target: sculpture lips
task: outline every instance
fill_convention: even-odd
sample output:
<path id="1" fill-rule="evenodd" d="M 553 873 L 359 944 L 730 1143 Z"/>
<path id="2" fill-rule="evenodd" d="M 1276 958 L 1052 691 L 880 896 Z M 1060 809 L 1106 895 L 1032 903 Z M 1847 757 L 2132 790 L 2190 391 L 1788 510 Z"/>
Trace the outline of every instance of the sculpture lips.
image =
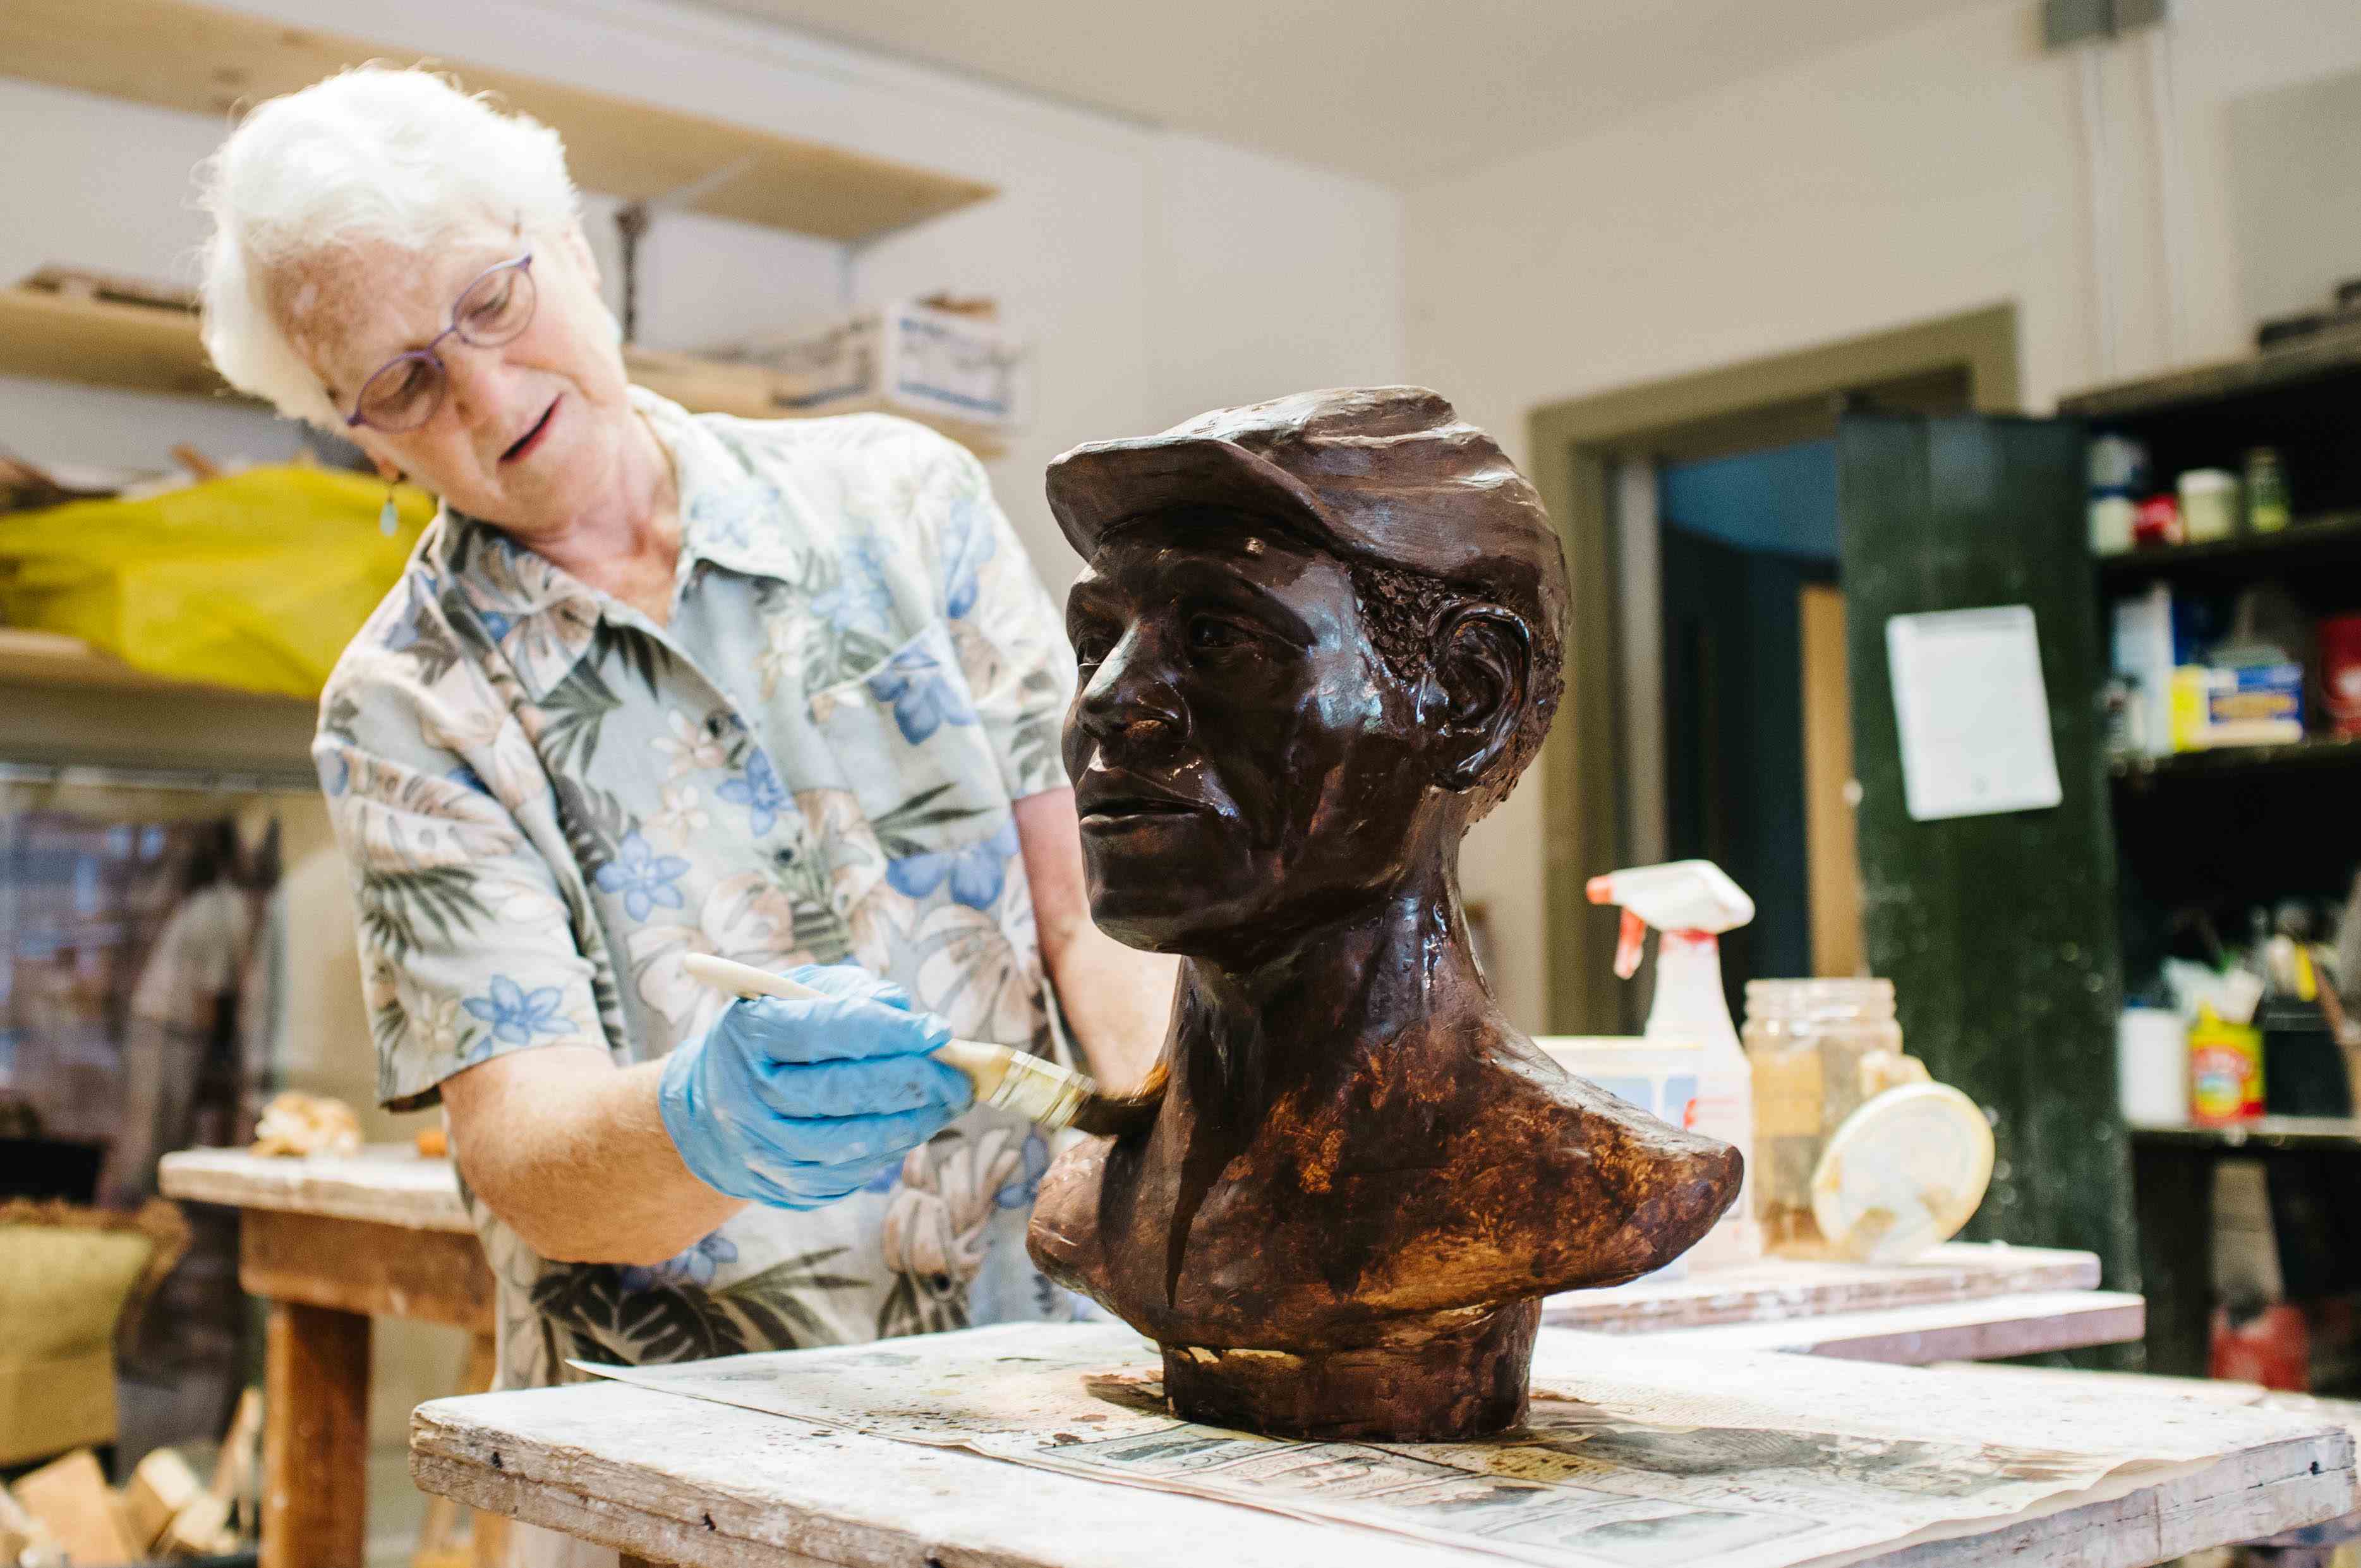
<path id="1" fill-rule="evenodd" d="M 1108 825 L 1141 818 L 1178 817 L 1210 811 L 1209 804 L 1157 790 L 1130 780 L 1101 779 L 1087 783 L 1077 792 L 1078 813 L 1085 823 L 1096 820 Z"/>

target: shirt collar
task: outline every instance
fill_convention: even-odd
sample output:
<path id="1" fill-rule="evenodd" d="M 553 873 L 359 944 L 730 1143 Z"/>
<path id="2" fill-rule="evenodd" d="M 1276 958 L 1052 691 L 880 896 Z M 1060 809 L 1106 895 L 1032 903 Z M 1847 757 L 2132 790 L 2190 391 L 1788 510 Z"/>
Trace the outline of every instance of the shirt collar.
<path id="1" fill-rule="evenodd" d="M 445 505 L 422 545 L 422 554 L 472 608 L 533 699 L 539 702 L 566 676 L 593 642 L 599 621 L 623 608 L 494 526 Z M 782 516 L 791 504 L 779 488 L 758 475 L 742 455 L 678 404 L 635 386 L 629 396 L 673 459 L 682 522 L 681 582 L 701 560 L 752 576 L 783 578 L 795 565 Z"/>

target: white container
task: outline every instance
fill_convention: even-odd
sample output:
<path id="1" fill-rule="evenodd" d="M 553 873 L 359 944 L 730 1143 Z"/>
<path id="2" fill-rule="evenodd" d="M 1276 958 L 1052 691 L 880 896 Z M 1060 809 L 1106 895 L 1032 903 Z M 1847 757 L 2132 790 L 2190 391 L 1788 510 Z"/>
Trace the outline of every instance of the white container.
<path id="1" fill-rule="evenodd" d="M 905 301 L 862 313 L 823 330 L 760 336 L 734 348 L 731 356 L 760 364 L 796 378 L 804 389 L 781 400 L 785 408 L 805 415 L 867 410 L 925 414 L 1005 431 L 1022 423 L 1027 401 L 1021 343 L 995 322 Z"/>
<path id="2" fill-rule="evenodd" d="M 1691 1252 L 1696 1266 L 1707 1268 L 1755 1261 L 1763 1254 L 1763 1232 L 1754 1213 L 1751 1190 L 1753 1122 L 1752 1071 L 1722 989 L 1717 936 L 1749 922 L 1755 913 L 1752 901 L 1725 872 L 1707 861 L 1694 860 L 1613 872 L 1589 880 L 1586 893 L 1591 903 L 1618 905 L 1623 911 L 1616 972 L 1627 979 L 1636 970 L 1647 929 L 1658 936 L 1654 993 L 1642 1035 L 1652 1044 L 1695 1044 L 1702 1051 L 1697 1094 L 1683 1124 L 1736 1147 L 1745 1172 L 1738 1199 Z"/>
<path id="3" fill-rule="evenodd" d="M 2177 479 L 2185 539 L 2191 543 L 2229 538 L 2236 532 L 2241 511 L 2239 478 L 2226 470 L 2208 468 L 2185 471 Z"/>
<path id="4" fill-rule="evenodd" d="M 1560 1067 L 1674 1126 L 1692 1126 L 1706 1054 L 1698 1045 L 1628 1036 L 1545 1036 L 1533 1042 Z M 1669 1280 L 1686 1277 L 1689 1256 L 1686 1253 L 1646 1277 Z"/>
<path id="5" fill-rule="evenodd" d="M 2154 1125 L 2184 1125 L 2190 1121 L 2188 1027 L 2179 1014 L 2169 1010 L 2135 1007 L 2123 1010 L 2118 1025 L 2118 1079 L 2121 1111 L 2127 1122 Z"/>

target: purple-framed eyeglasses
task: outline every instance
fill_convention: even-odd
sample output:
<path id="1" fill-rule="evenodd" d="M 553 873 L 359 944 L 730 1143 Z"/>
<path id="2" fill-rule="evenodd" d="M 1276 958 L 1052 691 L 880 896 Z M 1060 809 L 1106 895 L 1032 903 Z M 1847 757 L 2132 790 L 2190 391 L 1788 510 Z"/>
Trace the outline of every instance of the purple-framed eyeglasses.
<path id="1" fill-rule="evenodd" d="M 485 269 L 464 290 L 453 308 L 449 324 L 423 347 L 398 355 L 373 372 L 363 383 L 346 424 L 396 433 L 418 428 L 431 419 L 441 405 L 448 382 L 447 371 L 436 349 L 449 336 L 476 347 L 495 347 L 514 340 L 532 323 L 537 300 L 531 272 L 531 251 Z"/>

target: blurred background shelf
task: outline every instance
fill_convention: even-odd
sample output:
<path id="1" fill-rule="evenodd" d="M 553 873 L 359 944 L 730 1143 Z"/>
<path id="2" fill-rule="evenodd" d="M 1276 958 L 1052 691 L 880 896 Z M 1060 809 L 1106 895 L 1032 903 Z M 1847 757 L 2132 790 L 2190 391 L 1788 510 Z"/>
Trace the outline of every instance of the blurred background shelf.
<path id="1" fill-rule="evenodd" d="M 2282 769 L 2333 766 L 2361 762 L 2361 738 L 2322 736 L 2280 745 L 2218 748 L 2172 753 L 2158 757 L 2117 758 L 2110 762 L 2110 771 L 2117 779 L 2136 780 L 2195 776 L 2213 776 Z"/>
<path id="2" fill-rule="evenodd" d="M 98 386 L 243 400 L 214 373 L 201 342 L 196 316 L 172 308 L 80 298 L 22 286 L 0 291 L 0 374 L 61 379 Z M 696 412 L 721 412 L 752 419 L 815 417 L 801 406 L 810 389 L 794 378 L 756 365 L 708 359 L 686 354 L 627 347 L 626 363 L 631 379 Z M 964 421 L 883 409 L 928 425 L 987 460 L 1006 450 L 999 433 Z M 829 415 L 861 411 L 838 404 L 818 412 Z"/>
<path id="3" fill-rule="evenodd" d="M 290 788 L 314 788 L 309 752 L 318 706 L 311 699 L 172 681 L 140 671 L 70 636 L 0 627 L 0 750 L 11 762 L 38 768 L 79 767 L 221 772 L 266 776 Z"/>
<path id="4" fill-rule="evenodd" d="M 2099 557 L 2101 581 L 2111 589 L 2160 577 L 2232 581 L 2271 576 L 2349 556 L 2361 559 L 2361 511 L 2341 511 L 2297 521 L 2281 531 Z"/>
<path id="5" fill-rule="evenodd" d="M 992 185 L 646 103 L 445 58 L 437 63 L 460 75 L 473 91 L 493 93 L 563 135 L 572 172 L 582 186 L 614 195 L 845 242 L 871 239 L 996 195 Z M 306 85 L 372 59 L 414 60 L 417 53 L 359 38 L 173 0 L 12 0 L 0 10 L 0 71 L 42 83 L 214 116 Z"/>

